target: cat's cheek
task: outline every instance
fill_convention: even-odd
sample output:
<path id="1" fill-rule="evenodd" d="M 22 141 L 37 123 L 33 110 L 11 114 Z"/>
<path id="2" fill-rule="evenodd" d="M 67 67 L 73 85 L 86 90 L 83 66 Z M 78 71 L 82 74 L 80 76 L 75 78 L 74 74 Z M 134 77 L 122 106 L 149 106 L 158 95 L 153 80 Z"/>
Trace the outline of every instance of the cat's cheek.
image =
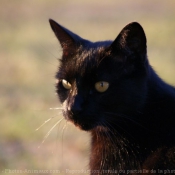
<path id="1" fill-rule="evenodd" d="M 63 109 L 66 109 L 67 105 L 67 101 L 66 100 L 62 103 Z"/>
<path id="2" fill-rule="evenodd" d="M 63 108 L 62 112 L 65 119 L 68 120 L 69 118 L 67 112 L 67 100 L 65 100 L 62 104 Z"/>
<path id="3" fill-rule="evenodd" d="M 72 113 L 69 109 L 69 104 L 67 98 L 62 104 L 63 108 L 62 112 L 64 117 L 67 121 L 70 121 L 74 123 L 74 119 L 73 118 Z"/>

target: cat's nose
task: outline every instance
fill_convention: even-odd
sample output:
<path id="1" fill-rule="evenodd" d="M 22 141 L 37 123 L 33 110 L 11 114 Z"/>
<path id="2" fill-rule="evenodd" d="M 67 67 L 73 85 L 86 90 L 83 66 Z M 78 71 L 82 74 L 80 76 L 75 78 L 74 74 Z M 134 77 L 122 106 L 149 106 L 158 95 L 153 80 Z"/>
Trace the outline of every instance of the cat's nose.
<path id="1" fill-rule="evenodd" d="M 81 111 L 82 113 L 83 107 L 82 109 L 83 99 L 81 96 L 75 96 L 73 102 L 69 107 L 68 110 L 75 115 L 78 115 Z"/>

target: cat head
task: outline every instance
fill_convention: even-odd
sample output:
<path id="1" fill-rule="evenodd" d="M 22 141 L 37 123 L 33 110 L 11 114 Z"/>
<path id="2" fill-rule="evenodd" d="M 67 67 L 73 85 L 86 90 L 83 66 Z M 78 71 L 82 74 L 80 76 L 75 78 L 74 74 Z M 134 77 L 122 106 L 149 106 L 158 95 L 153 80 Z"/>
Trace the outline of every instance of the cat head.
<path id="1" fill-rule="evenodd" d="M 56 85 L 56 90 L 60 100 L 64 107 L 63 114 L 66 119 L 73 122 L 75 125 L 84 130 L 91 130 L 98 127 L 112 127 L 116 123 L 121 121 L 120 116 L 131 116 L 142 108 L 146 94 L 146 88 L 145 83 L 147 78 L 148 66 L 146 42 L 145 34 L 141 25 L 135 22 L 129 24 L 122 30 L 114 41 L 110 41 L 92 42 L 82 38 L 52 20 L 49 20 L 51 27 L 59 41 L 61 45 L 63 54 L 60 62 L 59 69 L 56 75 L 58 82 Z"/>

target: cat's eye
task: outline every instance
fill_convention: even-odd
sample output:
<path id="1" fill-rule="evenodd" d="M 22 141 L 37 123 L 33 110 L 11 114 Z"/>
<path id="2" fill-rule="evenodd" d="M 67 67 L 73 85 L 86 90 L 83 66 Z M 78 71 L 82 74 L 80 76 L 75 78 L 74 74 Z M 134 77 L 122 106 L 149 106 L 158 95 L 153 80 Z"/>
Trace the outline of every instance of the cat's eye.
<path id="1" fill-rule="evenodd" d="M 104 92 L 108 89 L 109 85 L 109 83 L 104 81 L 100 81 L 96 83 L 95 84 L 95 89 L 99 92 Z"/>
<path id="2" fill-rule="evenodd" d="M 64 88 L 69 90 L 70 88 L 71 90 L 71 85 L 67 80 L 63 79 L 62 82 L 62 84 Z"/>

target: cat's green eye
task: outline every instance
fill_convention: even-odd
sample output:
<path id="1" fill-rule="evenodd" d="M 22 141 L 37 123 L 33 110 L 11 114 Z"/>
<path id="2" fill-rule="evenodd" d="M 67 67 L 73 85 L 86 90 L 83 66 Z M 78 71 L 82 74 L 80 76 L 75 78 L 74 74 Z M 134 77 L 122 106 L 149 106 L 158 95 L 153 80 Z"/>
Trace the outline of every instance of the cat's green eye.
<path id="1" fill-rule="evenodd" d="M 62 82 L 62 84 L 64 88 L 69 90 L 70 88 L 71 90 L 71 85 L 67 80 L 63 79 Z"/>
<path id="2" fill-rule="evenodd" d="M 109 83 L 104 81 L 100 81 L 96 83 L 95 84 L 95 89 L 99 92 L 104 92 L 108 89 L 109 85 Z"/>

